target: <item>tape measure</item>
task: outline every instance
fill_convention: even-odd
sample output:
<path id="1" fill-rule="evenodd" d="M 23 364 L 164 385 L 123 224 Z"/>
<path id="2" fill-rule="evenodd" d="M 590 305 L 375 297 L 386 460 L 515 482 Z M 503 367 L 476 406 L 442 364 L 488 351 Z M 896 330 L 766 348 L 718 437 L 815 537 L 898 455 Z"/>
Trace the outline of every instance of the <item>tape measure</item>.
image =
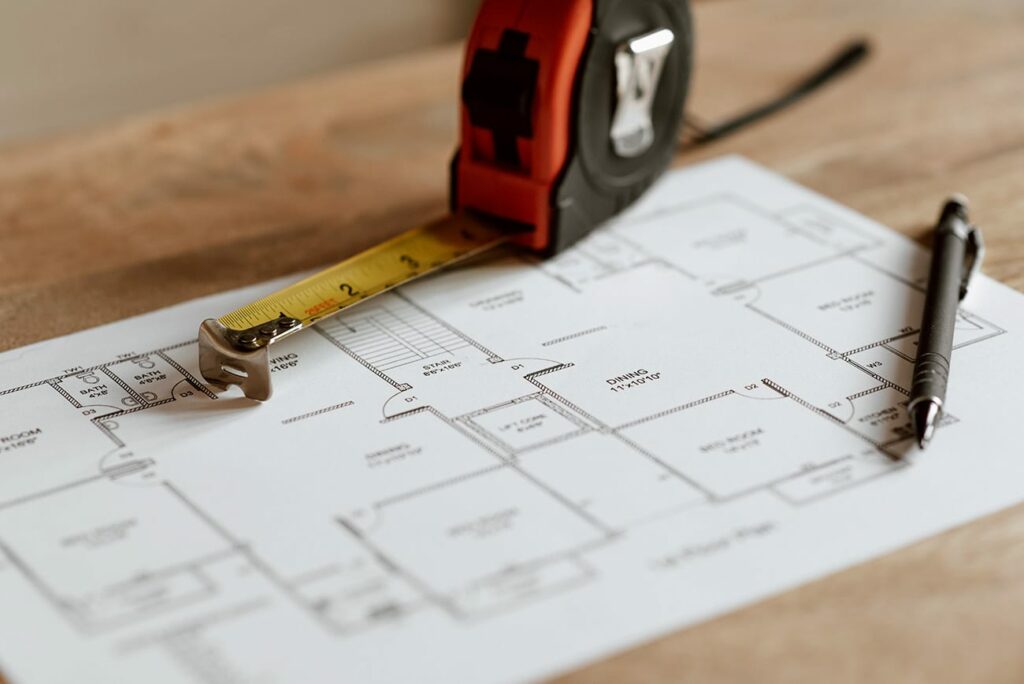
<path id="1" fill-rule="evenodd" d="M 513 243 L 547 256 L 566 248 L 637 199 L 670 164 L 678 137 L 691 68 L 692 31 L 686 0 L 484 0 L 464 53 L 459 147 L 451 164 L 451 215 L 398 236 L 285 289 L 201 325 L 199 333 L 199 364 L 204 379 L 217 386 L 239 385 L 247 397 L 265 402 L 272 395 L 268 347 L 280 340 L 378 294 L 503 243 Z"/>

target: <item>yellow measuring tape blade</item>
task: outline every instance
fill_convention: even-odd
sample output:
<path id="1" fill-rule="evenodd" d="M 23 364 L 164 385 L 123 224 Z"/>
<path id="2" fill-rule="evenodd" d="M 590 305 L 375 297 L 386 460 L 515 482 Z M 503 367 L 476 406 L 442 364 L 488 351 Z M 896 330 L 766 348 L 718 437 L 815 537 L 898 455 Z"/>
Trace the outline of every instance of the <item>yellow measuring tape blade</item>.
<path id="1" fill-rule="evenodd" d="M 495 246 L 507 240 L 512 234 L 467 214 L 459 213 L 408 231 L 275 293 L 251 303 L 217 319 L 223 326 L 235 331 L 250 329 L 286 316 L 300 321 L 304 327 L 394 287 Z"/>
<path id="2" fill-rule="evenodd" d="M 240 385 L 247 397 L 265 402 L 272 393 L 268 350 L 269 345 L 380 293 L 507 241 L 515 233 L 467 214 L 460 213 L 406 232 L 297 283 L 214 320 L 206 320 L 200 326 L 198 338 L 200 372 L 206 380 L 217 386 Z"/>

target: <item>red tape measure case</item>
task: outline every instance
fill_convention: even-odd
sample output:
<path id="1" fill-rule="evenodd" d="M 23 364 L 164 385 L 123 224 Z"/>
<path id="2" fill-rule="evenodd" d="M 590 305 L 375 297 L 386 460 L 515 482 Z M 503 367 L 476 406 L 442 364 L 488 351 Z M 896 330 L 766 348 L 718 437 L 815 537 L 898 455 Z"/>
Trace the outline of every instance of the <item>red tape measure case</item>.
<path id="1" fill-rule="evenodd" d="M 679 133 L 691 69 L 692 35 L 688 6 L 684 0 L 484 0 L 467 45 L 463 75 L 460 148 L 452 163 L 452 209 L 473 210 L 530 228 L 518 239 L 524 246 L 549 254 L 568 246 L 639 197 L 671 162 Z"/>

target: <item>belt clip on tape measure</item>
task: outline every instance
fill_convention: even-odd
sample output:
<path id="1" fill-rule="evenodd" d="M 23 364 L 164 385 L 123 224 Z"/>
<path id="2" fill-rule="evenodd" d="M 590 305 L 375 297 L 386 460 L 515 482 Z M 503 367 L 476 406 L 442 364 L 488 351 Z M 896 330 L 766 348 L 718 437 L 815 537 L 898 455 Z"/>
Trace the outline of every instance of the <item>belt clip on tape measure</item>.
<path id="1" fill-rule="evenodd" d="M 686 0 L 484 0 L 466 48 L 462 89 L 461 144 L 451 167 L 451 215 L 398 236 L 285 289 L 217 319 L 205 320 L 199 331 L 199 364 L 204 379 L 217 386 L 240 385 L 247 398 L 265 401 L 271 396 L 269 345 L 368 298 L 501 243 L 510 242 L 546 255 L 559 252 L 632 203 L 668 167 L 676 147 L 691 67 L 692 26 Z"/>

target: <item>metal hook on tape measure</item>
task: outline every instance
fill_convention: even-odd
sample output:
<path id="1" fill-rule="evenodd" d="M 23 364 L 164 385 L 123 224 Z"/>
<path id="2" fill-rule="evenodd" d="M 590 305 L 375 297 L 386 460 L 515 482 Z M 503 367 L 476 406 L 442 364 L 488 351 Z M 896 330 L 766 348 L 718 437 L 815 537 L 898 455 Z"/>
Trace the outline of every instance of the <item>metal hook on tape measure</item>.
<path id="1" fill-rule="evenodd" d="M 271 343 L 302 329 L 302 321 L 283 314 L 276 319 L 244 330 L 229 329 L 215 319 L 208 319 L 201 325 L 199 335 L 199 359 L 201 375 L 209 381 L 223 388 L 238 383 L 247 397 L 265 402 L 272 394 L 268 349 Z"/>
<path id="2" fill-rule="evenodd" d="M 268 400 L 272 392 L 269 365 L 269 340 L 248 350 L 240 350 L 229 341 L 233 337 L 237 337 L 240 332 L 228 329 L 215 319 L 208 319 L 200 326 L 198 343 L 199 347 L 199 363 L 202 376 L 208 381 L 224 389 L 231 385 L 240 385 L 246 397 L 262 401 Z M 247 342 L 249 333 L 245 333 Z"/>

